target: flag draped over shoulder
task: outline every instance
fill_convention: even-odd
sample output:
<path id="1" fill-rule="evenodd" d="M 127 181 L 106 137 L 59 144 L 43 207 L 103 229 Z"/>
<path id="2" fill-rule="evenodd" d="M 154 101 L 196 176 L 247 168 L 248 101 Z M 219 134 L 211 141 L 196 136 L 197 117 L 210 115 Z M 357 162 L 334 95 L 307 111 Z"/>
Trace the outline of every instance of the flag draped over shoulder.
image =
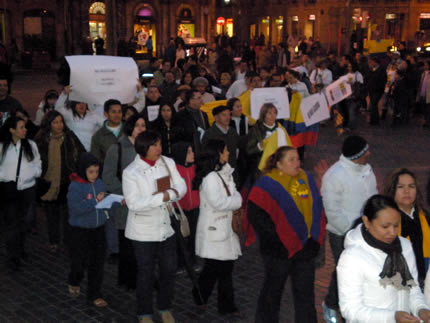
<path id="1" fill-rule="evenodd" d="M 242 113 L 248 117 L 249 122 L 251 125 L 255 124 L 255 120 L 251 117 L 250 99 L 250 95 L 251 91 L 247 90 L 241 95 L 237 98 L 241 101 L 243 111 Z M 213 116 L 212 114 L 212 110 L 217 107 L 223 105 L 227 105 L 227 100 L 219 100 L 217 101 L 212 101 L 205 104 L 201 106 L 201 111 L 205 112 L 208 116 L 209 124 L 212 125 L 215 121 Z"/>
<path id="2" fill-rule="evenodd" d="M 263 170 L 265 166 L 267 159 L 274 153 L 275 153 L 278 148 L 284 146 L 288 146 L 292 147 L 294 146 L 285 128 L 278 123 L 278 126 L 271 136 L 264 141 L 264 146 L 263 153 L 258 166 L 259 170 Z"/>
<path id="3" fill-rule="evenodd" d="M 299 93 L 295 93 L 292 95 L 292 99 L 289 105 L 290 107 L 290 116 L 289 120 L 284 120 L 284 126 L 288 133 L 290 137 L 294 147 L 298 148 L 307 145 L 316 145 L 318 137 L 319 129 L 319 123 L 307 127 L 305 123 L 300 109 L 301 100 L 301 96 Z"/>
<path id="4" fill-rule="evenodd" d="M 220 100 L 216 101 L 212 101 L 205 104 L 201 106 L 201 111 L 205 112 L 208 116 L 208 120 L 210 125 L 212 125 L 214 122 L 215 121 L 212 112 L 213 109 L 219 106 L 226 105 L 227 105 L 227 100 Z"/>
<path id="5" fill-rule="evenodd" d="M 317 187 L 312 177 L 302 169 L 297 176 L 287 176 L 281 173 L 278 169 L 274 169 L 256 182 L 249 195 L 249 200 L 266 212 L 270 217 L 275 225 L 277 234 L 285 247 L 288 251 L 290 258 L 304 247 L 309 238 L 311 238 L 321 244 L 325 233 L 326 220 L 323 211 L 322 200 Z M 246 245 L 248 246 L 255 241 L 255 233 L 252 227 L 248 225 L 246 235 Z"/>

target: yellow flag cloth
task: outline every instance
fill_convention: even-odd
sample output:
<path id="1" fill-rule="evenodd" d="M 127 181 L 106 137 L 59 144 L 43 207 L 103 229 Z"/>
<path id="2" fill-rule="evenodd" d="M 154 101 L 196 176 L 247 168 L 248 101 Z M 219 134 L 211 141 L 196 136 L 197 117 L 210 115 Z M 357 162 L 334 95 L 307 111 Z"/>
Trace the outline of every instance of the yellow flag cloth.
<path id="1" fill-rule="evenodd" d="M 258 166 L 259 170 L 263 170 L 265 166 L 267 159 L 274 153 L 275 153 L 278 148 L 282 146 L 289 146 L 294 147 L 286 130 L 282 125 L 278 123 L 277 129 L 273 132 L 271 136 L 263 141 L 263 153 Z"/>

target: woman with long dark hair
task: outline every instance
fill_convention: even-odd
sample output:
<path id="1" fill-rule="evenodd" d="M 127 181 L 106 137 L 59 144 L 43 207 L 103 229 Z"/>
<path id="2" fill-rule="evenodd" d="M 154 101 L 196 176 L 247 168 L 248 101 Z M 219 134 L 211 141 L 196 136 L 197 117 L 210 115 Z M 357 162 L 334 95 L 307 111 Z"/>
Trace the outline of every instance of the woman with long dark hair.
<path id="1" fill-rule="evenodd" d="M 415 174 L 409 170 L 404 168 L 400 168 L 393 171 L 390 175 L 390 179 L 385 188 L 385 194 L 394 199 L 400 211 L 401 217 L 400 236 L 410 239 L 415 255 L 418 273 L 418 279 L 421 286 L 423 285 L 430 262 L 430 216 L 424 211 L 422 195 L 419 188 Z"/>
<path id="2" fill-rule="evenodd" d="M 392 198 L 380 195 L 375 195 L 367 200 L 362 211 L 362 223 L 347 233 L 345 240 L 345 247 L 337 266 L 337 275 L 340 311 L 347 322 L 421 322 L 428 322 L 430 315 L 429 307 L 417 283 L 417 270 L 413 248 L 410 242 L 405 238 L 398 236 L 401 219 L 400 211 L 396 203 Z"/>
<path id="3" fill-rule="evenodd" d="M 3 233 L 6 239 L 6 246 L 9 263 L 13 270 L 19 270 L 21 263 L 21 259 L 26 258 L 25 245 L 25 236 L 27 231 L 26 218 L 27 212 L 34 198 L 34 189 L 36 182 L 36 178 L 40 176 L 41 172 L 41 165 L 40 156 L 36 145 L 33 141 L 26 139 L 26 134 L 25 121 L 18 117 L 9 117 L 0 130 L 0 202 L 1 206 L 0 215 L 0 219 L 3 223 L 2 227 L 6 229 Z"/>
<path id="4" fill-rule="evenodd" d="M 268 158 L 262 176 L 256 182 L 249 195 L 247 213 L 248 218 L 258 236 L 264 265 L 264 279 L 258 302 L 255 322 L 260 323 L 270 322 L 275 323 L 279 322 L 280 303 L 285 284 L 288 276 L 292 276 L 293 293 L 295 312 L 295 322 L 317 323 L 314 292 L 315 270 L 315 260 L 324 237 L 326 223 L 323 211 L 321 196 L 312 176 L 300 168 L 300 161 L 297 149 L 284 145 Z"/>
<path id="5" fill-rule="evenodd" d="M 42 163 L 42 175 L 38 185 L 38 197 L 40 201 L 45 208 L 47 217 L 47 222 L 50 251 L 54 253 L 57 252 L 61 237 L 61 223 L 66 226 L 67 216 L 66 203 L 68 186 L 70 182 L 69 176 L 76 171 L 77 164 L 79 156 L 85 149 L 75 134 L 69 130 L 65 123 L 62 115 L 58 111 L 54 110 L 48 112 L 42 120 L 41 128 L 35 138 L 38 147 L 40 152 Z"/>
<path id="6" fill-rule="evenodd" d="M 68 128 L 73 131 L 87 151 L 90 151 L 91 145 L 91 138 L 97 130 L 103 126 L 104 122 L 104 117 L 95 111 L 90 110 L 87 103 L 75 101 L 64 101 L 64 95 L 69 95 L 72 90 L 70 86 L 66 86 L 61 96 L 62 99 L 57 101 L 55 109 L 63 115 L 64 121 Z"/>
<path id="7" fill-rule="evenodd" d="M 171 104 L 162 104 L 160 108 L 159 114 L 156 120 L 151 123 L 151 129 L 156 132 L 158 132 L 161 136 L 162 147 L 163 155 L 171 157 L 172 153 L 172 143 L 174 140 L 171 124 L 176 111 Z"/>
<path id="8" fill-rule="evenodd" d="M 226 143 L 219 139 L 212 139 L 204 146 L 203 151 L 197 160 L 196 175 L 193 182 L 193 188 L 200 190 L 200 211 L 196 234 L 196 254 L 205 260 L 205 264 L 198 281 L 200 289 L 193 289 L 193 295 L 198 306 L 206 306 L 215 284 L 218 283 L 218 313 L 223 314 L 233 314 L 238 312 L 234 297 L 233 279 L 232 278 L 234 262 L 241 254 L 239 237 L 232 227 L 233 216 L 239 216 L 234 212 L 241 208 L 242 202 L 241 194 L 237 191 L 233 176 L 234 169 L 228 164 L 229 154 Z"/>

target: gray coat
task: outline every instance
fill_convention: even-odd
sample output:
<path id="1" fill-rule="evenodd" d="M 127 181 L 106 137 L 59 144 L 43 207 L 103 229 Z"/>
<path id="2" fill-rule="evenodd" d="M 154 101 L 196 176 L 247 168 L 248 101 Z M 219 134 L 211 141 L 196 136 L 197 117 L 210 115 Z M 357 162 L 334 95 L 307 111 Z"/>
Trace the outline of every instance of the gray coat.
<path id="1" fill-rule="evenodd" d="M 108 192 L 122 195 L 122 180 L 117 176 L 118 170 L 118 144 L 113 144 L 107 151 L 104 163 L 102 178 L 106 186 Z M 137 155 L 133 144 L 132 144 L 127 136 L 124 135 L 119 138 L 118 142 L 121 146 L 121 154 L 120 173 L 122 174 L 123 170 L 134 160 Z M 114 218 L 117 229 L 124 230 L 125 228 L 128 211 L 127 206 L 123 206 L 119 207 L 113 207 L 111 210 L 111 214 Z"/>

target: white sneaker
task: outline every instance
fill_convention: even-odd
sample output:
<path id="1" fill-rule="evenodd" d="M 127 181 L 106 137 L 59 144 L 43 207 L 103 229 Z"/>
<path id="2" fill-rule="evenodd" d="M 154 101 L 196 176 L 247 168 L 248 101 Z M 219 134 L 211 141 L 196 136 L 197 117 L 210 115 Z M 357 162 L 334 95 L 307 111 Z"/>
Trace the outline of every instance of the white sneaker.
<path id="1" fill-rule="evenodd" d="M 337 317 L 337 312 L 334 310 L 330 308 L 324 302 L 322 303 L 323 313 L 323 317 L 325 322 L 328 323 L 336 323 L 338 322 Z"/>
<path id="2" fill-rule="evenodd" d="M 164 323 L 175 323 L 175 320 L 171 312 L 169 311 L 163 311 L 162 313 L 161 311 L 161 315 L 162 321 Z"/>

